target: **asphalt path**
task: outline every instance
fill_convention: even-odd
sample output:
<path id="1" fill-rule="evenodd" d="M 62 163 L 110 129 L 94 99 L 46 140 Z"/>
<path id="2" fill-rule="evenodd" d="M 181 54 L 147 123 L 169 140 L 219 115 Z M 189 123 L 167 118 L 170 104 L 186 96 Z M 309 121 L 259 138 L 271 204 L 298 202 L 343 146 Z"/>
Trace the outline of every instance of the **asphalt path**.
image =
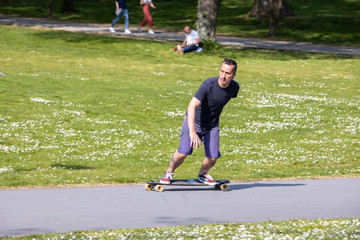
<path id="1" fill-rule="evenodd" d="M 115 33 L 110 33 L 109 28 L 110 24 L 97 24 L 79 23 L 59 21 L 54 21 L 46 19 L 23 18 L 0 15 L 0 24 L 7 25 L 13 25 L 31 27 L 41 27 L 74 32 L 83 32 L 95 34 L 111 35 L 112 36 L 158 40 L 177 41 L 179 42 L 184 40 L 184 33 L 180 32 L 165 32 L 160 30 L 156 30 L 156 34 L 152 35 L 148 34 L 146 30 L 138 31 L 137 29 L 131 28 L 132 34 L 125 34 L 123 29 L 116 28 L 117 32 Z M 217 35 L 216 40 L 221 44 L 227 46 L 249 48 L 274 49 L 278 49 L 300 51 L 319 53 L 347 54 L 354 55 L 360 55 L 360 48 L 346 47 L 317 44 L 313 44 L 301 42 L 275 41 L 257 39 L 241 38 Z M 124 27 L 121 24 L 116 26 Z"/>
<path id="2" fill-rule="evenodd" d="M 64 188 L 9 190 L 0 190 L 0 237 L 17 235 L 36 234 L 90 230 L 158 227 L 195 224 L 255 222 L 271 220 L 275 221 L 306 218 L 310 219 L 351 217 L 360 219 L 360 178 L 351 178 L 347 179 L 340 179 L 276 181 L 241 183 L 231 183 L 229 191 L 216 190 L 212 187 L 177 187 L 165 186 L 164 192 L 146 191 L 143 185 Z"/>

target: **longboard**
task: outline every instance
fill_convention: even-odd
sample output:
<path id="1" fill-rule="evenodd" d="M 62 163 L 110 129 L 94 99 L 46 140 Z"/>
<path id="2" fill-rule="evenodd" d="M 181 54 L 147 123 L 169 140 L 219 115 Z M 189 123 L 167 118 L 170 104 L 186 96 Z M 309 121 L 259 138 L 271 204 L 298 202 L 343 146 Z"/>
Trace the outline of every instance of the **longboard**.
<path id="1" fill-rule="evenodd" d="M 147 181 L 145 185 L 145 189 L 148 191 L 154 190 L 158 192 L 162 192 L 164 189 L 164 185 L 167 186 L 214 186 L 216 190 L 220 190 L 227 191 L 229 188 L 228 184 L 231 181 L 227 180 L 216 180 L 216 184 L 214 185 L 209 185 L 201 182 L 196 179 L 184 179 L 182 180 L 171 180 L 170 184 L 164 184 L 159 181 L 161 180 L 153 181 Z"/>

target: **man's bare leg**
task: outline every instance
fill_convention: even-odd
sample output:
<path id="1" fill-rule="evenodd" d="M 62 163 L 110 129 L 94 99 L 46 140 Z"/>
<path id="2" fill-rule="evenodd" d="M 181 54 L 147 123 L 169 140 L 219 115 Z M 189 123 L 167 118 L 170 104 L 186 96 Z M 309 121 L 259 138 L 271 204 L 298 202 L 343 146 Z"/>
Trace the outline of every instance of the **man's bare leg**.
<path id="1" fill-rule="evenodd" d="M 176 151 L 173 155 L 169 165 L 169 167 L 167 171 L 167 172 L 174 173 L 174 172 L 184 161 L 187 156 L 187 154 L 183 154 Z"/>
<path id="2" fill-rule="evenodd" d="M 216 158 L 211 158 L 205 157 L 202 163 L 201 170 L 200 168 L 199 174 L 204 174 L 208 173 L 208 172 L 215 164 L 217 160 Z"/>

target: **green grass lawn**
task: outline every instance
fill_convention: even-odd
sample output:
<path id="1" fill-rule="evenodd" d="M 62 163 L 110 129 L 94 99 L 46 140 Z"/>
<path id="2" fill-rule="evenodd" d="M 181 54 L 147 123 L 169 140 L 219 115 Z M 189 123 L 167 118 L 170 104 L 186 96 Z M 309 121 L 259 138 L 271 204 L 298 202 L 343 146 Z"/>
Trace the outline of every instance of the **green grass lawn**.
<path id="1" fill-rule="evenodd" d="M 295 220 L 276 222 L 272 221 L 256 223 L 224 224 L 212 224 L 196 226 L 185 226 L 139 229 L 126 229 L 98 231 L 88 231 L 69 233 L 63 233 L 40 235 L 30 235 L 18 237 L 7 237 L 3 239 L 45 239 L 49 240 L 64 239 L 152 239 L 252 239 L 256 239 L 260 240 L 265 239 L 324 239 L 329 240 L 358 239 L 360 236 L 359 225 L 360 227 L 360 219 L 333 219 L 311 220 L 301 219 L 303 220 Z"/>
<path id="2" fill-rule="evenodd" d="M 240 83 L 241 87 L 238 98 L 232 100 L 225 108 L 221 118 L 221 157 L 211 173 L 216 178 L 223 178 L 235 181 L 248 181 L 266 179 L 360 176 L 360 163 L 359 159 L 360 141 L 359 136 L 360 64 L 358 56 L 305 53 L 305 52 L 220 49 L 216 51 L 188 54 L 182 57 L 172 50 L 173 43 L 162 43 L 56 31 L 49 31 L 18 27 L 0 26 L 0 71 L 7 76 L 0 75 L 0 187 L 45 186 L 88 184 L 138 183 L 159 178 L 167 167 L 172 154 L 178 146 L 178 137 L 186 108 L 192 96 L 206 78 L 218 75 L 219 65 L 224 57 L 235 59 L 239 64 L 236 80 Z M 193 178 L 197 174 L 203 155 L 202 147 L 193 154 L 176 173 L 175 178 Z"/>
<path id="3" fill-rule="evenodd" d="M 284 40 L 303 41 L 317 43 L 323 43 L 339 45 L 360 46 L 360 1 L 352 0 L 333 0 L 330 2 L 326 0 L 311 1 L 307 0 L 288 0 L 287 2 L 297 15 L 296 17 L 284 18 L 280 19 L 275 40 Z M 268 22 L 262 23 L 254 19 L 244 19 L 243 17 L 252 8 L 253 0 L 240 1 L 236 0 L 223 0 L 219 12 L 217 24 L 217 33 L 244 37 L 261 38 L 267 38 L 268 32 Z M 175 1 L 172 0 L 168 1 L 153 1 L 158 8 L 152 12 L 155 28 L 159 28 L 174 31 L 182 31 L 184 25 L 195 26 L 197 7 L 197 1 L 191 0 Z M 115 16 L 114 13 L 114 1 L 104 0 L 76 0 L 75 5 L 77 12 L 72 14 L 64 14 L 60 13 L 60 1 L 54 1 L 53 12 L 53 19 L 57 20 L 74 21 L 110 24 Z M 48 1 L 38 0 L 23 0 L 19 1 L 7 0 L 0 1 L 0 13 L 25 17 L 47 17 L 47 5 Z M 130 21 L 130 26 L 135 27 L 139 25 L 143 17 L 142 9 L 138 1 L 127 1 L 129 11 Z M 118 23 L 123 27 L 123 19 Z"/>

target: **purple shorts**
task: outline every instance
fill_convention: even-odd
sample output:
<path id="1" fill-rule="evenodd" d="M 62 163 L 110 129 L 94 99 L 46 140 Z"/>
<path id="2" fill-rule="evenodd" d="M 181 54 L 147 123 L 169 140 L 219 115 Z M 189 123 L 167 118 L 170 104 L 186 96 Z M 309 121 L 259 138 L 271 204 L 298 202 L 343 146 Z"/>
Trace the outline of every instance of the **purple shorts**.
<path id="1" fill-rule="evenodd" d="M 207 130 L 202 130 L 199 126 L 195 124 L 195 129 L 204 146 L 204 148 L 205 156 L 211 158 L 219 158 L 221 155 L 219 151 L 219 125 L 216 126 L 211 129 Z M 188 126 L 187 117 L 185 117 L 180 135 L 180 142 L 179 147 L 177 151 L 182 154 L 191 155 L 193 151 L 193 149 L 190 145 L 190 141 L 189 130 Z"/>

